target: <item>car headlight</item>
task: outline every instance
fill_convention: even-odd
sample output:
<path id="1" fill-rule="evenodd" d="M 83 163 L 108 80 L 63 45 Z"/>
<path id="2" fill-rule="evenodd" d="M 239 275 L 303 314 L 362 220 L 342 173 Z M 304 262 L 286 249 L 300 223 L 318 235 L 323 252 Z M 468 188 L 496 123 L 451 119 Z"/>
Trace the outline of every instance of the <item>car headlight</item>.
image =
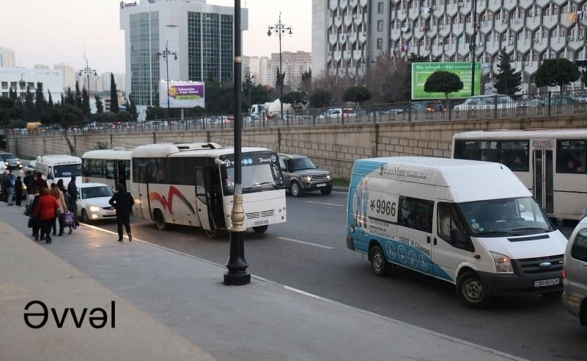
<path id="1" fill-rule="evenodd" d="M 308 182 L 312 181 L 312 180 L 311 176 L 306 176 L 302 177 L 302 180 L 306 182 Z"/>
<path id="2" fill-rule="evenodd" d="M 17 165 L 18 164 L 22 163 L 20 161 L 16 161 Z"/>
<path id="3" fill-rule="evenodd" d="M 327 175 L 326 178 L 326 180 L 332 180 L 332 179 L 331 175 Z"/>
<path id="4" fill-rule="evenodd" d="M 93 205 L 94 206 L 90 206 L 89 209 L 90 212 L 96 212 L 100 211 L 100 207 Z"/>
<path id="5" fill-rule="evenodd" d="M 490 252 L 493 256 L 497 274 L 513 274 L 513 267 L 510 258 L 504 255 L 498 253 Z"/>

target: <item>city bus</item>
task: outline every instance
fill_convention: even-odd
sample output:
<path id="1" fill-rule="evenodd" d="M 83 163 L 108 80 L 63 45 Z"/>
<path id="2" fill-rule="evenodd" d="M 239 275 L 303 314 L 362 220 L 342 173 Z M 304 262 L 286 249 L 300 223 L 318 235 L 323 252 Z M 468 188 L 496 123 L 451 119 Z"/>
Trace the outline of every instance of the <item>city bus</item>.
<path id="1" fill-rule="evenodd" d="M 80 157 L 64 154 L 53 154 L 49 155 L 38 155 L 35 162 L 35 170 L 42 173 L 46 178 L 48 185 L 55 183 L 62 179 L 66 188 L 72 176 L 76 176 L 76 184 L 81 184 L 81 175 L 82 161 Z"/>
<path id="2" fill-rule="evenodd" d="M 115 147 L 112 149 L 96 150 L 88 151 L 82 155 L 82 173 L 84 182 L 95 182 L 108 184 L 113 190 L 117 190 L 117 185 L 121 183 L 125 184 L 127 190 L 130 190 L 130 163 L 132 151 L 121 147 Z"/>
<path id="3" fill-rule="evenodd" d="M 512 170 L 531 192 L 548 216 L 557 219 L 567 219 L 580 220 L 587 205 L 587 129 L 542 129 L 538 130 L 516 130 L 474 131 L 458 133 L 453 136 L 452 153 L 452 158 L 501 162 Z"/>
<path id="4" fill-rule="evenodd" d="M 214 238 L 231 227 L 231 214 L 234 189 L 234 149 L 222 147 L 215 143 L 163 143 L 139 146 L 132 151 L 131 158 L 132 169 L 130 190 L 135 198 L 133 213 L 137 217 L 154 221 L 158 229 L 163 230 L 169 223 L 203 228 L 209 238 Z M 286 222 L 286 205 L 284 183 L 276 151 L 265 148 L 242 147 L 242 192 L 245 215 L 245 227 L 250 228 L 257 233 L 264 233 L 269 225 Z"/>

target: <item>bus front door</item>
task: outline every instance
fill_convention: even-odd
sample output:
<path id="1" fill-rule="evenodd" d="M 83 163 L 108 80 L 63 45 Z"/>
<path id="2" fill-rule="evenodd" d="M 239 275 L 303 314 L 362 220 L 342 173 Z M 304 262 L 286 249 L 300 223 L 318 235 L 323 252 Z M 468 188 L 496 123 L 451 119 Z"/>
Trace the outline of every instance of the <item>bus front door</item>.
<path id="1" fill-rule="evenodd" d="M 554 182 L 553 178 L 554 174 L 553 150 L 543 149 L 536 149 L 534 152 L 534 157 L 533 168 L 534 172 L 533 177 L 533 192 L 534 197 L 545 212 L 549 215 L 554 214 L 554 190 L 553 188 Z"/>
<path id="2" fill-rule="evenodd" d="M 145 215 L 149 215 L 149 219 L 152 220 L 153 219 L 151 214 L 150 207 L 149 193 L 148 174 L 148 165 L 138 165 L 138 174 L 139 178 L 136 183 L 138 186 L 138 194 L 133 194 L 133 197 L 138 197 L 140 202 L 135 202 L 135 207 L 140 207 L 140 213 L 142 219 L 146 219 Z M 137 212 L 134 208 L 132 212 Z M 136 215 L 138 214 L 134 213 Z"/>
<path id="3" fill-rule="evenodd" d="M 211 195 L 208 187 L 210 182 L 206 174 L 205 168 L 201 167 L 196 167 L 195 170 L 196 179 L 195 186 L 195 210 L 201 226 L 204 230 L 209 231 L 213 231 L 214 227 L 211 227 L 210 216 L 210 209 Z"/>

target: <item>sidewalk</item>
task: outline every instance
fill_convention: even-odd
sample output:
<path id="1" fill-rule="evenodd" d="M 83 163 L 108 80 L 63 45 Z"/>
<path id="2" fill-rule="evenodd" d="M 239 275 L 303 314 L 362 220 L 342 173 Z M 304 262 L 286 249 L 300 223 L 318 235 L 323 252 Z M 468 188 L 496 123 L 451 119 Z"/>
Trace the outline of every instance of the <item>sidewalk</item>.
<path id="1" fill-rule="evenodd" d="M 51 245 L 33 242 L 21 209 L 0 203 L 0 343 L 0 360 L 240 360 L 361 360 L 374 359 L 401 360 L 522 360 L 516 357 L 321 298 L 258 278 L 253 277 L 250 285 L 235 287 L 224 286 L 222 282 L 226 267 L 135 240 L 131 243 L 116 243 L 116 235 L 83 224 L 70 236 L 54 237 Z M 83 309 L 104 308 L 110 317 L 111 301 L 115 301 L 116 328 L 93 329 L 86 318 L 81 328 L 76 328 L 69 314 L 62 329 L 57 327 L 51 313 L 44 328 L 33 330 L 25 325 L 23 317 L 25 304 L 34 300 L 41 300 L 60 315 L 70 306 L 79 315 Z M 40 312 L 38 307 L 27 312 Z"/>

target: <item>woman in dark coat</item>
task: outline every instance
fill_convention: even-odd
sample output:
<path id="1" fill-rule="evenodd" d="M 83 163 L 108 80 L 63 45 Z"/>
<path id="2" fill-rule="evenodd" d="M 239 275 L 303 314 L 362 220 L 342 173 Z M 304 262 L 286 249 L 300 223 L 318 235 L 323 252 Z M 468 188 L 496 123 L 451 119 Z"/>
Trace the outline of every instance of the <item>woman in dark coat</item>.
<path id="1" fill-rule="evenodd" d="M 22 180 L 20 176 L 17 176 L 14 186 L 14 190 L 16 201 L 15 199 L 16 206 L 21 206 L 22 197 L 23 193 L 23 184 Z"/>

